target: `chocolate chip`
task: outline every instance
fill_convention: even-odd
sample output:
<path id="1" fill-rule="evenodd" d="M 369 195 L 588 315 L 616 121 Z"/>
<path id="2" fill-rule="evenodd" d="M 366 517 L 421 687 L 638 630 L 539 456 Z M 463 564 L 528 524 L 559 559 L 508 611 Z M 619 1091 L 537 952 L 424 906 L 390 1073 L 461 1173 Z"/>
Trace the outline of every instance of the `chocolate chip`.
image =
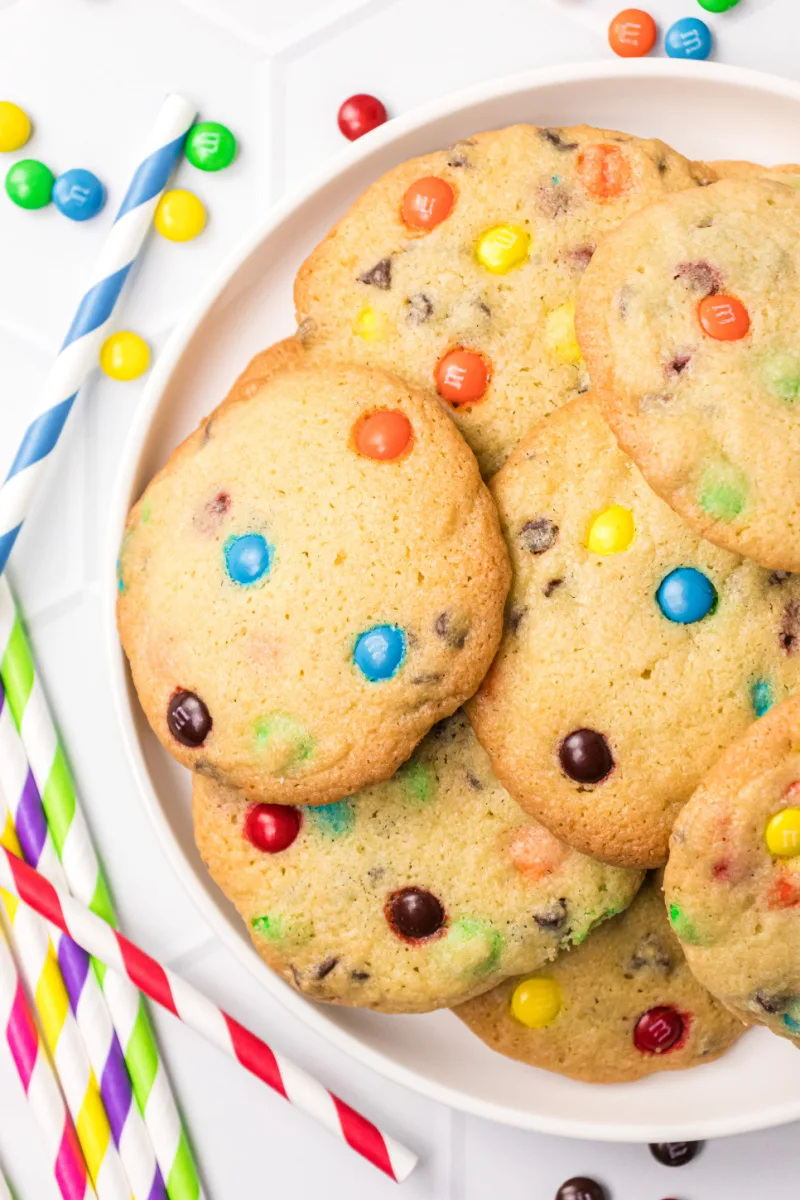
<path id="1" fill-rule="evenodd" d="M 563 139 L 559 130 L 550 128 L 538 130 L 540 138 L 541 138 L 560 151 L 569 151 L 577 149 L 579 143 L 575 142 L 568 142 Z"/>
<path id="2" fill-rule="evenodd" d="M 787 603 L 784 609 L 779 637 L 780 644 L 787 655 L 792 655 L 797 651 L 800 634 L 800 601 L 793 599 Z"/>
<path id="3" fill-rule="evenodd" d="M 553 219 L 568 212 L 569 208 L 570 192 L 568 188 L 562 185 L 547 184 L 539 187 L 536 197 L 536 205 L 539 211 L 545 216 Z"/>
<path id="4" fill-rule="evenodd" d="M 786 582 L 791 577 L 792 573 L 784 570 L 777 570 L 770 573 L 767 581 L 769 586 L 779 586 Z"/>
<path id="5" fill-rule="evenodd" d="M 563 897 L 555 900 L 545 909 L 537 913 L 533 913 L 533 919 L 540 928 L 550 930 L 560 930 L 566 922 L 568 913 L 567 904 Z"/>
<path id="6" fill-rule="evenodd" d="M 369 972 L 361 970 L 353 970 L 351 973 L 351 979 L 356 982 L 362 982 L 367 980 L 371 977 Z"/>
<path id="7" fill-rule="evenodd" d="M 179 690 L 170 699 L 167 711 L 167 725 L 174 738 L 186 747 L 197 748 L 204 743 L 212 728 L 212 719 L 207 707 L 199 697 L 190 691 Z"/>
<path id="8" fill-rule="evenodd" d="M 466 168 L 472 166 L 466 155 L 457 151 L 449 157 L 447 161 L 447 166 L 451 168 Z"/>
<path id="9" fill-rule="evenodd" d="M 681 374 L 688 366 L 693 356 L 689 353 L 675 354 L 669 362 L 665 364 L 664 371 L 667 378 L 674 378 Z"/>
<path id="10" fill-rule="evenodd" d="M 563 578 L 553 578 L 546 583 L 543 589 L 543 593 L 546 598 L 549 598 L 564 582 Z"/>
<path id="11" fill-rule="evenodd" d="M 375 266 L 361 274 L 358 278 L 359 281 L 367 285 L 374 286 L 382 290 L 388 290 L 391 288 L 392 272 L 392 265 L 391 258 L 387 257 L 380 260 Z"/>
<path id="12" fill-rule="evenodd" d="M 511 633 L 517 634 L 521 623 L 528 610 L 526 606 L 512 605 L 507 614 L 506 621 L 508 627 Z"/>
<path id="13" fill-rule="evenodd" d="M 466 773 L 467 784 L 475 791 L 482 791 L 484 786 L 482 783 L 471 771 L 467 770 Z"/>
<path id="14" fill-rule="evenodd" d="M 205 422 L 203 428 L 202 446 L 204 446 L 210 441 L 212 434 L 212 427 L 214 424 L 214 417 L 209 417 Z"/>
<path id="15" fill-rule="evenodd" d="M 445 611 L 438 615 L 434 623 L 434 629 L 437 635 L 441 638 L 453 649 L 462 649 L 467 639 L 469 631 L 463 624 L 453 622 L 449 613 Z"/>
<path id="16" fill-rule="evenodd" d="M 706 260 L 683 262 L 677 268 L 673 278 L 676 280 L 680 279 L 691 291 L 699 295 L 704 296 L 718 292 L 722 284 L 722 276 L 720 271 Z"/>
<path id="17" fill-rule="evenodd" d="M 767 993 L 762 991 L 758 991 L 753 995 L 753 999 L 757 1006 L 763 1011 L 770 1014 L 784 1013 L 795 998 L 789 995 L 776 995 Z"/>
<path id="18" fill-rule="evenodd" d="M 581 728 L 570 733 L 564 740 L 559 749 L 559 758 L 563 769 L 568 776 L 577 782 L 591 784 L 600 782 L 608 776 L 613 768 L 614 762 L 607 740 L 603 734 L 589 728 Z"/>
<path id="19" fill-rule="evenodd" d="M 339 958 L 334 956 L 329 956 L 324 959 L 316 968 L 314 972 L 314 978 L 317 980 L 322 980 L 330 974 L 339 962 Z"/>
<path id="20" fill-rule="evenodd" d="M 476 307 L 486 316 L 491 316 L 491 310 L 488 304 L 481 298 L 476 298 L 475 303 Z"/>
<path id="21" fill-rule="evenodd" d="M 299 325 L 295 333 L 296 339 L 303 343 L 314 335 L 317 329 L 317 322 L 312 318 L 306 317 Z"/>
<path id="22" fill-rule="evenodd" d="M 416 887 L 405 887 L 395 892 L 388 898 L 385 908 L 386 919 L 395 933 L 408 940 L 417 941 L 428 939 L 437 933 L 445 923 L 445 911 L 439 900 L 428 890 Z"/>
<path id="23" fill-rule="evenodd" d="M 408 310 L 406 317 L 407 322 L 413 325 L 419 325 L 427 322 L 433 314 L 434 308 L 433 304 L 429 297 L 424 293 L 417 293 L 407 299 Z"/>
<path id="24" fill-rule="evenodd" d="M 205 759 L 196 759 L 192 765 L 194 771 L 223 785 L 228 782 L 227 777 L 221 770 Z"/>
<path id="25" fill-rule="evenodd" d="M 582 271 L 586 269 L 590 262 L 596 249 L 595 245 L 591 244 L 574 248 L 568 252 L 567 256 L 570 264 L 577 269 Z"/>
<path id="26" fill-rule="evenodd" d="M 635 972 L 647 968 L 652 968 L 668 973 L 672 970 L 672 959 L 657 935 L 648 933 L 637 946 L 630 960 L 630 969 Z"/>
<path id="27" fill-rule="evenodd" d="M 606 1200 L 606 1193 L 603 1187 L 595 1180 L 585 1177 L 574 1177 L 561 1185 L 556 1194 L 555 1200 Z"/>
<path id="28" fill-rule="evenodd" d="M 655 1143 L 649 1145 L 650 1152 L 657 1161 L 666 1166 L 675 1167 L 684 1165 L 694 1159 L 700 1151 L 702 1143 L 698 1142 L 676 1142 L 672 1143 Z"/>
<path id="29" fill-rule="evenodd" d="M 433 673 L 421 674 L 412 678 L 410 682 L 414 685 L 426 685 L 436 683 L 443 679 L 443 673 Z"/>
<path id="30" fill-rule="evenodd" d="M 557 525 L 544 516 L 540 516 L 525 523 L 522 527 L 519 534 L 523 549 L 535 555 L 541 554 L 552 548 L 557 539 L 559 530 Z"/>
<path id="31" fill-rule="evenodd" d="M 657 169 L 660 175 L 665 174 L 668 168 L 668 164 L 666 158 L 660 158 L 657 163 Z"/>

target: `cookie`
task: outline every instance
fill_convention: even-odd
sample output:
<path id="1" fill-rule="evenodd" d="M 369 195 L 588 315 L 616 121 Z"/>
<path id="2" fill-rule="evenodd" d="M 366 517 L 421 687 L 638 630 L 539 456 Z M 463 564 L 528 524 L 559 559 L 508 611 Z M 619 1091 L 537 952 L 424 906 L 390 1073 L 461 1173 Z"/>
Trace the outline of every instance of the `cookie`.
<path id="1" fill-rule="evenodd" d="M 769 572 L 698 537 L 647 485 L 635 465 L 622 453 L 590 396 L 569 404 L 531 430 L 491 484 L 512 558 L 513 578 L 501 648 L 485 682 L 467 708 L 475 729 L 504 785 L 523 807 L 565 841 L 604 860 L 628 866 L 658 866 L 666 860 L 669 834 L 677 813 L 721 751 L 762 712 L 800 686 L 800 578 Z"/>
<path id="2" fill-rule="evenodd" d="M 235 904 L 264 960 L 298 990 L 317 1000 L 394 1012 L 419 1012 L 453 1004 L 489 988 L 510 974 L 537 968 L 554 957 L 560 946 L 584 939 L 590 927 L 629 904 L 642 876 L 604 866 L 568 849 L 525 815 L 498 783 L 462 712 L 437 725 L 395 777 L 332 805 L 309 809 L 245 804 L 239 794 L 196 775 L 193 800 L 196 840 L 214 880 Z"/>
<path id="3" fill-rule="evenodd" d="M 577 330 L 597 397 L 622 446 L 638 464 L 651 486 L 702 536 L 773 569 L 800 571 L 800 481 L 796 466 L 800 449 L 800 356 L 795 345 L 800 310 L 800 198 L 795 188 L 766 179 L 735 178 L 666 199 L 633 217 L 604 241 L 586 272 L 579 294 Z"/>
<path id="4" fill-rule="evenodd" d="M 659 875 L 653 873 L 625 912 L 604 924 L 582 944 L 559 955 L 555 962 L 536 975 L 509 980 L 453 1011 L 487 1045 L 505 1056 L 575 1079 L 595 1083 L 630 1082 L 658 1072 L 690 1068 L 721 1057 L 746 1028 L 692 976 L 677 938 L 670 930 Z"/>
<path id="5" fill-rule="evenodd" d="M 437 720 L 453 712 L 478 686 L 499 644 L 509 568 L 495 510 L 469 448 L 436 401 L 382 371 L 355 366 L 309 366 L 294 342 L 260 355 L 237 383 L 229 399 L 176 450 L 130 513 L 120 557 L 118 625 L 142 707 L 161 742 L 181 763 L 266 802 L 329 803 L 393 773 Z"/>
<path id="6" fill-rule="evenodd" d="M 769 712 L 727 750 L 704 779 L 679 818 L 672 836 L 665 885 L 672 927 L 681 940 L 692 972 L 734 1013 L 800 1043 L 800 697 L 793 697 Z"/>
<path id="7" fill-rule="evenodd" d="M 621 220 L 658 197 L 714 178 L 708 168 L 690 162 L 661 142 L 583 126 L 555 129 L 521 125 L 481 134 L 398 166 L 373 184 L 307 259 L 296 280 L 295 301 L 302 342 L 311 351 L 391 369 L 417 386 L 438 391 L 474 451 L 486 478 L 497 470 L 515 444 L 539 418 L 588 387 L 574 332 L 574 304 L 579 280 L 600 239 Z"/>
<path id="8" fill-rule="evenodd" d="M 797 178 L 800 173 L 800 165 L 794 164 L 783 164 L 772 167 L 766 167 L 744 160 L 718 160 L 707 164 L 709 173 L 719 179 L 747 179 L 755 177 L 760 177 L 787 183 L 796 188 L 800 182 Z"/>

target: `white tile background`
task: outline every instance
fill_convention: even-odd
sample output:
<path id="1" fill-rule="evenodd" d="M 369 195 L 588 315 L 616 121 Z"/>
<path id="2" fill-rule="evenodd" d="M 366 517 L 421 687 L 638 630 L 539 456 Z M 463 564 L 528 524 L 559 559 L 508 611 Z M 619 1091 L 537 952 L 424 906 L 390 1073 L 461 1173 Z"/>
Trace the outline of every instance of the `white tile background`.
<path id="1" fill-rule="evenodd" d="M 145 334 L 156 354 L 186 303 L 255 217 L 343 145 L 334 120 L 339 101 L 355 91 L 374 91 L 395 114 L 467 83 L 539 65 L 607 57 L 605 31 L 621 0 L 176 0 L 0 0 L 0 93 L 29 110 L 37 126 L 27 151 L 59 171 L 78 164 L 94 169 L 110 186 L 109 204 L 99 219 L 73 225 L 52 209 L 27 214 L 0 197 L 0 476 L 4 474 L 31 402 L 68 322 L 87 270 L 108 226 L 136 148 L 165 90 L 181 90 L 197 99 L 205 116 L 229 123 L 241 140 L 241 155 L 232 169 L 207 177 L 183 165 L 180 178 L 206 201 L 211 221 L 201 238 L 185 247 L 152 239 L 124 303 L 124 324 Z M 14 556 L 12 575 L 30 621 L 37 652 L 128 932 L 419 1150 L 423 1162 L 403 1191 L 410 1200 L 480 1200 L 506 1194 L 525 1200 L 551 1200 L 560 1182 L 576 1173 L 597 1176 L 614 1200 L 751 1200 L 769 1192 L 798 1197 L 797 1127 L 709 1144 L 696 1162 L 676 1172 L 656 1165 L 644 1147 L 606 1146 L 524 1134 L 456 1114 L 393 1085 L 348 1060 L 280 1008 L 213 937 L 169 871 L 125 768 L 105 675 L 98 586 L 106 507 L 122 445 L 143 384 L 117 384 L 98 376 L 85 390 L 58 460 Z M 393 1186 L 165 1015 L 156 1015 L 161 1042 L 189 1123 L 209 1194 L 215 1200 L 248 1200 L 267 1196 L 390 1197 Z M 744 0 L 728 15 L 708 16 L 691 0 L 650 0 L 645 6 L 665 25 L 688 12 L 703 16 L 716 31 L 716 58 L 799 78 L 800 10 L 796 0 Z M 3 1042 L 0 1046 L 0 1156 L 22 1200 L 51 1200 L 56 1197 Z"/>

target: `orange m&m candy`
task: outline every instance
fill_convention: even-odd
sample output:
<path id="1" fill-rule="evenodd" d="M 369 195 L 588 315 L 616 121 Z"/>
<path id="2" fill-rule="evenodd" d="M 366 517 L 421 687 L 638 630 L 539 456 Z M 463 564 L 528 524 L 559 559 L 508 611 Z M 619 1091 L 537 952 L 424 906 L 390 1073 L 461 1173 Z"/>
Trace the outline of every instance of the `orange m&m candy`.
<path id="1" fill-rule="evenodd" d="M 459 348 L 446 353 L 439 361 L 435 369 L 434 376 L 439 395 L 456 406 L 479 401 L 484 396 L 489 380 L 489 371 L 486 363 L 480 354 Z"/>
<path id="2" fill-rule="evenodd" d="M 711 294 L 700 301 L 698 308 L 698 317 L 703 330 L 711 337 L 717 340 L 737 340 L 742 338 L 748 333 L 750 326 L 749 315 L 744 305 L 735 297 L 722 294 Z"/>
<path id="3" fill-rule="evenodd" d="M 620 57 L 637 57 L 647 55 L 655 44 L 657 32 L 655 22 L 650 14 L 640 9 L 630 8 L 622 11 L 613 19 L 609 27 L 608 38 L 612 50 Z"/>
<path id="4" fill-rule="evenodd" d="M 430 231 L 443 222 L 451 212 L 455 199 L 454 189 L 445 180 L 438 177 L 431 176 L 422 178 L 414 182 L 404 194 L 401 211 L 403 220 L 409 228 Z"/>
<path id="5" fill-rule="evenodd" d="M 608 199 L 616 197 L 629 189 L 632 183 L 632 173 L 627 159 L 620 147 L 606 144 L 595 144 L 586 147 L 579 156 L 577 166 L 577 177 L 588 193 L 598 199 Z"/>
<path id="6" fill-rule="evenodd" d="M 355 428 L 354 437 L 355 445 L 358 452 L 368 458 L 385 461 L 397 459 L 409 448 L 413 439 L 413 432 L 411 424 L 406 415 L 397 410 L 382 409 L 374 412 L 359 420 Z"/>

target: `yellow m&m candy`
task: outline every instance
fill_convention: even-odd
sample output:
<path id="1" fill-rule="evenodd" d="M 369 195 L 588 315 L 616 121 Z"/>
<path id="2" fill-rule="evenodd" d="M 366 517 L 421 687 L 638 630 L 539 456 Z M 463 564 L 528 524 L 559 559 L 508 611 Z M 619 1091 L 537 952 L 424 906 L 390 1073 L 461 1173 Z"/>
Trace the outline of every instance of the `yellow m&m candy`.
<path id="1" fill-rule="evenodd" d="M 576 364 L 581 361 L 581 353 L 575 333 L 575 303 L 571 301 L 561 305 L 549 313 L 546 320 L 545 335 L 546 346 L 558 356 L 564 362 Z"/>
<path id="2" fill-rule="evenodd" d="M 561 1009 L 563 1000 L 561 987 L 555 980 L 546 978 L 529 978 L 521 981 L 514 990 L 511 1002 L 512 1014 L 517 1021 L 531 1029 L 545 1028 L 555 1020 Z"/>
<path id="3" fill-rule="evenodd" d="M 183 189 L 174 189 L 164 193 L 157 206 L 154 218 L 155 227 L 160 234 L 171 241 L 182 242 L 190 240 L 199 234 L 204 228 L 206 217 L 205 209 L 202 203 L 194 193 Z"/>
<path id="4" fill-rule="evenodd" d="M 389 319 L 385 314 L 366 305 L 360 312 L 354 324 L 354 333 L 367 342 L 373 342 L 381 340 L 387 336 L 389 325 Z"/>
<path id="5" fill-rule="evenodd" d="M 139 377 L 148 369 L 150 355 L 148 345 L 139 335 L 131 331 L 117 331 L 105 340 L 100 351 L 100 365 L 105 374 L 116 380 L 129 381 Z"/>
<path id="6" fill-rule="evenodd" d="M 510 224 L 502 224 L 491 228 L 483 233 L 477 242 L 476 253 L 479 262 L 492 273 L 505 274 L 525 261 L 529 256 L 531 239 L 530 235 L 523 227 Z"/>
<path id="7" fill-rule="evenodd" d="M 0 101 L 0 151 L 5 152 L 15 151 L 22 147 L 29 139 L 31 132 L 31 123 L 25 111 L 14 103 L 9 101 Z"/>
<path id="8" fill-rule="evenodd" d="M 800 808 L 787 808 L 776 814 L 768 822 L 765 833 L 765 838 L 768 850 L 774 856 L 788 858 L 800 855 Z"/>
<path id="9" fill-rule="evenodd" d="M 592 553 L 605 555 L 623 552 L 628 549 L 634 539 L 635 529 L 633 515 L 630 510 L 622 506 L 614 505 L 600 512 L 593 520 L 587 538 L 587 547 Z"/>

